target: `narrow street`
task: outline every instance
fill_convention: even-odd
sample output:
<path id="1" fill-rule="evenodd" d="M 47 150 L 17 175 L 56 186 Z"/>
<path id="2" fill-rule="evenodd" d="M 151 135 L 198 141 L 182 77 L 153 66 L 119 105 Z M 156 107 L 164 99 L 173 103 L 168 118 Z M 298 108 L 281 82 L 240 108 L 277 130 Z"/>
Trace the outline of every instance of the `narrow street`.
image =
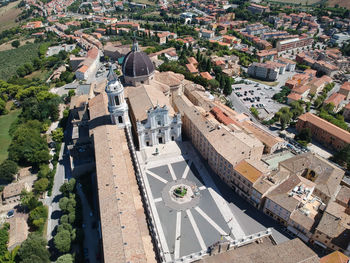
<path id="1" fill-rule="evenodd" d="M 97 263 L 96 257 L 99 249 L 99 247 L 98 240 L 99 242 L 97 227 L 97 221 L 96 216 L 91 209 L 87 199 L 83 191 L 82 192 L 82 187 L 80 183 L 78 183 L 77 186 L 77 194 L 79 194 L 82 204 L 83 209 L 84 241 L 84 250 L 87 249 L 88 258 L 90 263 Z M 95 228 L 94 226 L 95 223 Z"/>

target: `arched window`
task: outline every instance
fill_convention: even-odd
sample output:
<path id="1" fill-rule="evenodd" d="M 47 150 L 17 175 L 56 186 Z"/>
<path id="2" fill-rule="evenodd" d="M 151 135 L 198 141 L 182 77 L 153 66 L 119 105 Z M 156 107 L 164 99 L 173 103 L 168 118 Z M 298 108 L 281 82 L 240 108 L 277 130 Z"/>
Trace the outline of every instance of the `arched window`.
<path id="1" fill-rule="evenodd" d="M 120 124 L 123 123 L 123 119 L 122 116 L 118 116 L 118 121 Z"/>

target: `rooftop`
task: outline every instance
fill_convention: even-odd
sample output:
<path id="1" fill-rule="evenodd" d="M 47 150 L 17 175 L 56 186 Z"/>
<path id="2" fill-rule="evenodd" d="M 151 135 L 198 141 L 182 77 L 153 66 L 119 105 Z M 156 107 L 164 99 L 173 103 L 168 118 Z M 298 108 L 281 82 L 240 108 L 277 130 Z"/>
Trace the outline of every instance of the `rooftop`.
<path id="1" fill-rule="evenodd" d="M 238 172 L 241 175 L 246 178 L 249 182 L 254 183 L 264 174 L 245 160 L 243 160 L 237 164 L 234 168 L 234 170 Z"/>
<path id="2" fill-rule="evenodd" d="M 128 262 L 135 261 L 136 257 L 138 262 L 155 262 L 155 257 L 152 245 L 140 196 L 126 139 L 125 131 L 109 123 L 106 118 L 106 123 L 98 123 L 100 125 L 90 126 L 94 138 L 94 142 L 96 165 L 96 171 L 99 207 L 100 212 L 102 243 L 105 262 Z M 89 107 L 91 117 L 89 122 L 93 122 L 97 119 L 103 117 L 107 114 L 107 95 L 103 93 L 90 100 Z"/>
<path id="3" fill-rule="evenodd" d="M 299 117 L 298 119 L 303 121 L 306 122 L 310 123 L 315 126 L 322 130 L 325 130 L 330 134 L 337 138 L 342 140 L 347 143 L 350 143 L 350 133 L 347 131 L 323 119 L 313 114 L 308 112 L 300 116 Z"/>

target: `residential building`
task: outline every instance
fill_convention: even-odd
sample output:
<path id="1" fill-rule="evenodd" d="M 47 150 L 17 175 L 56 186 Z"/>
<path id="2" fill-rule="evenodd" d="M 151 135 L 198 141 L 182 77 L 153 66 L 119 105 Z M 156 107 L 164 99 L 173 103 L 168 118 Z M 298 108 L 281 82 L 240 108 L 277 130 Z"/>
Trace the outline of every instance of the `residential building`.
<path id="1" fill-rule="evenodd" d="M 177 51 L 169 51 L 165 53 L 164 52 L 164 56 L 170 61 L 176 61 L 178 60 L 178 56 L 176 52 Z"/>
<path id="2" fill-rule="evenodd" d="M 350 98 L 350 82 L 345 82 L 345 84 L 344 82 L 340 88 L 339 93 L 344 95 L 346 100 L 349 100 Z"/>
<path id="3" fill-rule="evenodd" d="M 346 106 L 345 104 L 343 115 L 345 120 L 350 120 L 350 104 L 349 102 Z"/>
<path id="4" fill-rule="evenodd" d="M 211 39 L 215 36 L 215 32 L 210 30 L 205 29 L 201 29 L 200 31 L 200 35 L 202 38 Z"/>
<path id="5" fill-rule="evenodd" d="M 113 45 L 112 43 L 108 42 L 106 46 L 104 46 L 104 56 L 108 56 L 111 59 L 115 61 L 116 61 L 120 58 L 124 57 L 131 51 L 130 46 L 131 45 Z"/>
<path id="6" fill-rule="evenodd" d="M 265 13 L 270 12 L 270 10 L 268 6 L 264 6 L 252 3 L 251 2 L 250 6 L 248 6 L 247 10 L 253 13 L 254 14 L 261 14 Z"/>
<path id="7" fill-rule="evenodd" d="M 19 182 L 15 182 L 5 186 L 2 192 L 2 200 L 3 204 L 7 204 L 16 203 L 20 201 L 20 197 L 22 190 L 30 191 L 30 187 L 28 184 L 28 183 Z"/>
<path id="8" fill-rule="evenodd" d="M 271 60 L 272 62 L 277 56 L 277 51 L 275 50 L 269 49 L 271 50 L 262 50 L 258 52 L 257 53 L 258 59 L 259 57 L 259 62 L 261 63 L 265 61 Z"/>
<path id="9" fill-rule="evenodd" d="M 344 42 L 348 42 L 346 41 L 350 40 L 350 35 L 348 34 L 342 33 L 338 33 L 333 35 L 332 36 L 330 40 L 331 43 L 334 44 L 339 44 L 337 45 L 342 46 Z"/>
<path id="10" fill-rule="evenodd" d="M 319 117 L 311 113 L 306 113 L 298 117 L 298 121 L 296 127 L 299 132 L 303 129 L 307 128 L 311 129 L 312 137 L 328 147 L 338 151 L 350 143 L 350 133 L 347 131 Z"/>
<path id="11" fill-rule="evenodd" d="M 279 69 L 272 65 L 267 64 L 263 63 L 257 63 L 255 62 L 249 66 L 248 69 L 248 74 L 253 77 L 256 78 L 268 81 L 274 81 L 276 80 L 279 73 Z"/>
<path id="12" fill-rule="evenodd" d="M 300 94 L 293 92 L 291 92 L 287 97 L 287 103 L 290 104 L 293 102 L 298 101 L 302 99 L 302 96 Z"/>
<path id="13" fill-rule="evenodd" d="M 297 37 L 299 38 L 294 38 L 286 40 L 278 41 L 276 45 L 277 50 L 278 52 L 295 50 L 295 49 L 300 51 L 302 48 L 307 47 L 311 47 L 311 46 L 313 42 L 313 38 L 311 37 L 303 37 L 305 38 Z"/>
<path id="14" fill-rule="evenodd" d="M 100 54 L 99 50 L 95 47 L 94 47 L 87 52 L 87 56 L 85 57 L 75 57 L 73 54 L 70 58 L 70 63 L 72 67 L 75 72 L 75 75 L 78 80 L 84 80 L 88 79 L 88 77 L 94 74 L 97 69 L 98 64 L 100 56 Z"/>
<path id="15" fill-rule="evenodd" d="M 350 217 L 349 196 L 347 196 L 348 202 L 345 207 L 335 201 L 331 201 L 328 205 L 319 223 L 316 227 L 315 232 L 312 238 L 312 243 L 319 246 L 324 249 L 339 251 L 346 255 L 350 255 L 350 241 L 349 237 L 350 229 Z"/>
<path id="16" fill-rule="evenodd" d="M 328 99 L 327 98 L 324 102 L 325 105 L 330 103 L 334 105 L 333 113 L 334 111 L 335 113 L 341 110 L 341 109 L 344 105 L 345 99 L 345 95 L 341 94 L 336 92 L 337 93 L 333 93 Z"/>
<path id="17" fill-rule="evenodd" d="M 192 64 L 186 64 L 186 67 L 189 72 L 195 75 L 197 75 L 199 72 L 197 68 Z"/>

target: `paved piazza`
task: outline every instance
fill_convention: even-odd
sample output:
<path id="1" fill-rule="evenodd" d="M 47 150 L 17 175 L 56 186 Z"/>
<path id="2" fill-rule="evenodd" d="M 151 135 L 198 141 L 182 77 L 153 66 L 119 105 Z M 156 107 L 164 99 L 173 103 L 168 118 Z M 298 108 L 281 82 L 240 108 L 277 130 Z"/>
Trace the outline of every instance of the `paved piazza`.
<path id="1" fill-rule="evenodd" d="M 193 150 L 191 144 L 184 142 L 179 144 L 172 142 L 166 145 L 150 148 L 137 153 L 151 208 L 154 217 L 163 251 L 167 262 L 169 262 L 191 254 L 205 250 L 210 246 L 221 240 L 227 240 L 232 241 L 236 239 L 242 238 L 245 234 L 233 214 L 227 203 L 221 196 L 217 188 L 209 174 Z M 184 197 L 179 197 L 174 195 L 174 190 L 180 186 L 185 187 L 187 191 Z M 156 154 L 156 148 L 158 148 L 158 154 Z"/>

